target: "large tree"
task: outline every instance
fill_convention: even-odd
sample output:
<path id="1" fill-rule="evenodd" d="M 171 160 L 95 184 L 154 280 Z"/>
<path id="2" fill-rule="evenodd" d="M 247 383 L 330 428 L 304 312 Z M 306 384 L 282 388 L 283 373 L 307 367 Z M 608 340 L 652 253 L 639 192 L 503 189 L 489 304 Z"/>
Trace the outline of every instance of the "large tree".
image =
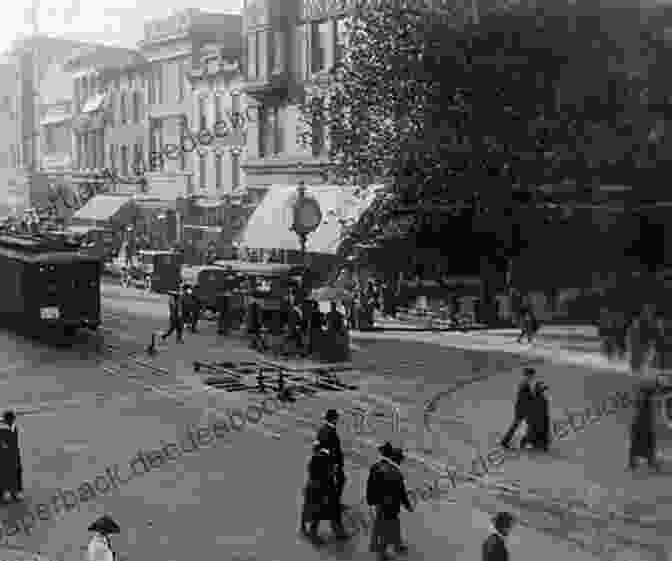
<path id="1" fill-rule="evenodd" d="M 347 183 L 385 182 L 390 190 L 352 235 L 359 240 L 414 236 L 418 243 L 452 243 L 452 236 L 446 234 L 456 222 L 478 234 L 471 236 L 470 249 L 509 259 L 532 241 L 544 238 L 544 227 L 552 218 L 557 202 L 543 194 L 542 185 L 575 184 L 574 198 L 561 203 L 570 208 L 578 202 L 591 202 L 595 185 L 617 182 L 631 185 L 638 198 L 652 190 L 652 169 L 666 145 L 663 123 L 669 106 L 665 68 L 669 66 L 659 28 L 663 22 L 638 6 L 604 7 L 597 2 L 553 2 L 492 9 L 473 22 L 392 8 L 354 10 L 349 23 L 349 42 L 344 57 L 328 82 L 320 81 L 309 87 L 301 110 L 309 132 L 305 139 L 326 128 L 332 175 Z M 445 210 L 463 219 L 445 220 Z"/>

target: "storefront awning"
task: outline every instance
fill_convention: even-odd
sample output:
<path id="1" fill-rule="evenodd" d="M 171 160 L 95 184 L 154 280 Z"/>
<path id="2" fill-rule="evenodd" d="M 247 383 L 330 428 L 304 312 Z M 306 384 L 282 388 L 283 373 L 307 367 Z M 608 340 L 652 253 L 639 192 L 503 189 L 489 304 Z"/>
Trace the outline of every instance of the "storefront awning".
<path id="1" fill-rule="evenodd" d="M 183 224 L 183 229 L 189 229 L 202 231 L 212 233 L 222 233 L 224 229 L 220 226 L 207 226 L 188 224 Z"/>
<path id="2" fill-rule="evenodd" d="M 108 195 L 97 195 L 87 202 L 85 206 L 78 210 L 73 216 L 73 220 L 90 221 L 106 221 L 113 218 L 127 205 L 132 202 L 132 196 Z"/>
<path id="3" fill-rule="evenodd" d="M 87 234 L 92 231 L 98 229 L 98 227 L 93 225 L 72 225 L 67 227 L 66 232 L 69 233 L 79 235 L 83 235 Z"/>
<path id="4" fill-rule="evenodd" d="M 175 200 L 166 200 L 155 198 L 140 198 L 136 196 L 133 201 L 139 209 L 151 212 L 164 212 L 168 210 L 176 210 L 176 204 Z"/>
<path id="5" fill-rule="evenodd" d="M 309 252 L 336 255 L 342 241 L 345 228 L 358 220 L 374 200 L 378 191 L 383 186 L 372 186 L 359 196 L 354 186 L 319 185 L 308 189 L 308 195 L 314 197 L 320 205 L 323 217 L 322 223 L 307 239 L 306 250 Z M 296 186 L 271 186 L 261 203 L 253 213 L 239 239 L 240 245 L 253 249 L 271 249 L 300 250 L 298 237 L 290 228 L 292 221 L 292 204 L 296 197 Z"/>
<path id="6" fill-rule="evenodd" d="M 93 112 L 101 108 L 105 99 L 105 94 L 97 94 L 87 99 L 82 109 L 82 113 L 88 113 Z"/>
<path id="7" fill-rule="evenodd" d="M 69 114 L 61 113 L 60 111 L 55 113 L 47 113 L 44 118 L 39 121 L 41 126 L 53 125 L 62 123 L 70 121 L 73 117 Z"/>
<path id="8" fill-rule="evenodd" d="M 224 206 L 226 203 L 220 200 L 204 199 L 196 199 L 194 202 L 195 206 L 202 208 L 218 208 Z"/>

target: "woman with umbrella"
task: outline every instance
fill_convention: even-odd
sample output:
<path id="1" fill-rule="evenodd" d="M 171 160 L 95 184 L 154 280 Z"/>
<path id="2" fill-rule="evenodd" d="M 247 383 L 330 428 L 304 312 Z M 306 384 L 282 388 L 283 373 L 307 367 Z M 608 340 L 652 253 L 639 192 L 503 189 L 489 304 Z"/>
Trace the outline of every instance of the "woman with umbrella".
<path id="1" fill-rule="evenodd" d="M 112 549 L 109 535 L 120 533 L 120 527 L 110 516 L 104 515 L 89 526 L 88 530 L 93 534 L 88 546 L 88 561 L 116 561 L 116 556 Z"/>

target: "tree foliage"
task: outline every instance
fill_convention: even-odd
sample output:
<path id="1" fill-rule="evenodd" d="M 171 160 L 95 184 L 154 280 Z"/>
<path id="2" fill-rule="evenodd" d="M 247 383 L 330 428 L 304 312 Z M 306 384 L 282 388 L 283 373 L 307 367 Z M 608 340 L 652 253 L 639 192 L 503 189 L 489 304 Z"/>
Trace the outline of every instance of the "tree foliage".
<path id="1" fill-rule="evenodd" d="M 447 208 L 465 217 L 505 255 L 515 254 L 528 234 L 519 232 L 532 223 L 528 210 L 546 206 L 538 190 L 540 186 L 570 182 L 587 191 L 597 184 L 618 182 L 640 187 L 640 196 L 659 182 L 650 181 L 662 161 L 669 161 L 664 122 L 669 109 L 666 70 L 669 60 L 660 31 L 664 21 L 637 7 L 605 8 L 594 2 L 544 2 L 533 5 L 523 4 L 484 13 L 477 23 L 451 25 L 430 15 L 392 9 L 358 9 L 349 20 L 348 45 L 343 59 L 328 79 L 310 85 L 301 108 L 308 143 L 316 131 L 327 130 L 331 171 L 342 182 L 364 184 L 379 181 L 389 185 L 389 192 L 358 232 L 360 238 L 372 238 L 391 230 L 402 233 L 436 230 L 436 223 L 426 219 L 428 213 Z"/>

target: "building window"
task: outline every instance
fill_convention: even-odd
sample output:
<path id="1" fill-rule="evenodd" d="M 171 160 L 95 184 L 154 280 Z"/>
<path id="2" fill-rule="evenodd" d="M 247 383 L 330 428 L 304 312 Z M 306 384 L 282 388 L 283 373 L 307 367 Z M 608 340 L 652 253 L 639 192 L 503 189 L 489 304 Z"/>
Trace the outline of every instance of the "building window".
<path id="1" fill-rule="evenodd" d="M 207 96 L 203 95 L 199 97 L 198 106 L 199 104 L 199 130 L 207 130 L 208 126 L 207 111 Z"/>
<path id="2" fill-rule="evenodd" d="M 344 58 L 344 54 L 347 47 L 348 35 L 346 20 L 345 18 L 338 18 L 334 23 L 334 35 L 335 39 L 334 60 L 335 63 L 342 62 Z"/>
<path id="3" fill-rule="evenodd" d="M 162 103 L 163 95 L 163 69 L 161 63 L 158 63 L 148 74 L 147 79 L 148 83 L 149 101 L 150 104 L 158 104 Z"/>
<path id="4" fill-rule="evenodd" d="M 156 86 L 156 97 L 159 104 L 164 102 L 164 69 L 163 64 L 159 64 L 156 68 L 156 76 L 155 80 Z"/>
<path id="5" fill-rule="evenodd" d="M 127 94 L 124 90 L 121 95 L 120 106 L 120 124 L 124 126 L 127 122 L 128 117 L 127 110 L 128 110 L 127 103 Z"/>
<path id="6" fill-rule="evenodd" d="M 311 128 L 311 140 L 312 154 L 315 158 L 322 154 L 325 144 L 325 129 L 323 120 L 319 117 L 314 117 Z"/>
<path id="7" fill-rule="evenodd" d="M 52 128 L 48 125 L 45 129 L 45 144 L 46 152 L 49 153 L 54 151 L 54 137 Z"/>
<path id="8" fill-rule="evenodd" d="M 219 92 L 216 92 L 214 97 L 215 111 L 215 124 L 222 122 L 224 118 L 223 109 L 223 94 Z"/>
<path id="9" fill-rule="evenodd" d="M 269 56 L 271 72 L 273 74 L 278 74 L 282 73 L 284 66 L 285 33 L 281 31 L 274 31 L 272 34 L 272 40 L 270 46 L 270 56 Z"/>
<path id="10" fill-rule="evenodd" d="M 140 175 L 142 170 L 143 156 L 143 144 L 134 144 L 134 156 L 133 160 L 134 166 L 134 175 Z"/>
<path id="11" fill-rule="evenodd" d="M 116 162 L 116 145 L 112 144 L 109 147 L 109 159 L 108 166 L 111 170 L 115 170 L 117 169 Z"/>
<path id="12" fill-rule="evenodd" d="M 257 78 L 258 68 L 258 44 L 257 37 L 255 33 L 251 33 L 248 37 L 247 51 L 248 65 L 248 79 L 253 79 Z"/>
<path id="13" fill-rule="evenodd" d="M 199 180 L 200 188 L 204 191 L 207 187 L 207 181 L 206 183 L 207 175 L 207 169 L 206 163 L 207 165 L 206 155 L 199 155 Z"/>
<path id="14" fill-rule="evenodd" d="M 155 98 L 155 83 L 152 71 L 149 71 L 146 76 L 146 87 L 148 94 L 148 104 L 152 105 L 156 103 Z"/>
<path id="15" fill-rule="evenodd" d="M 177 100 L 178 102 L 182 102 L 185 98 L 185 94 L 186 84 L 185 85 L 187 66 L 186 67 L 187 60 L 182 60 L 177 63 L 177 81 L 178 85 Z"/>
<path id="16" fill-rule="evenodd" d="M 125 177 L 129 175 L 128 171 L 128 148 L 126 145 L 122 145 L 120 149 L 121 161 L 121 175 Z"/>
<path id="17" fill-rule="evenodd" d="M 326 68 L 327 56 L 327 49 L 330 23 L 327 20 L 322 22 L 315 22 L 311 24 L 311 72 L 314 73 L 320 72 Z"/>
<path id="18" fill-rule="evenodd" d="M 142 121 L 141 106 L 141 91 L 133 91 L 132 95 L 133 111 L 133 118 L 135 123 L 139 123 Z"/>
<path id="19" fill-rule="evenodd" d="M 215 185 L 217 190 L 220 190 L 223 186 L 223 163 L 221 154 L 215 154 Z"/>
<path id="20" fill-rule="evenodd" d="M 279 117 L 279 108 L 272 106 L 263 106 L 259 108 L 259 156 L 262 158 L 281 154 L 283 149 L 282 142 L 283 132 L 281 126 L 281 121 Z"/>
<path id="21" fill-rule="evenodd" d="M 117 91 L 113 90 L 108 93 L 108 101 L 109 115 L 111 122 L 112 127 L 117 124 L 119 120 L 119 116 L 117 106 L 116 107 L 117 101 Z"/>

